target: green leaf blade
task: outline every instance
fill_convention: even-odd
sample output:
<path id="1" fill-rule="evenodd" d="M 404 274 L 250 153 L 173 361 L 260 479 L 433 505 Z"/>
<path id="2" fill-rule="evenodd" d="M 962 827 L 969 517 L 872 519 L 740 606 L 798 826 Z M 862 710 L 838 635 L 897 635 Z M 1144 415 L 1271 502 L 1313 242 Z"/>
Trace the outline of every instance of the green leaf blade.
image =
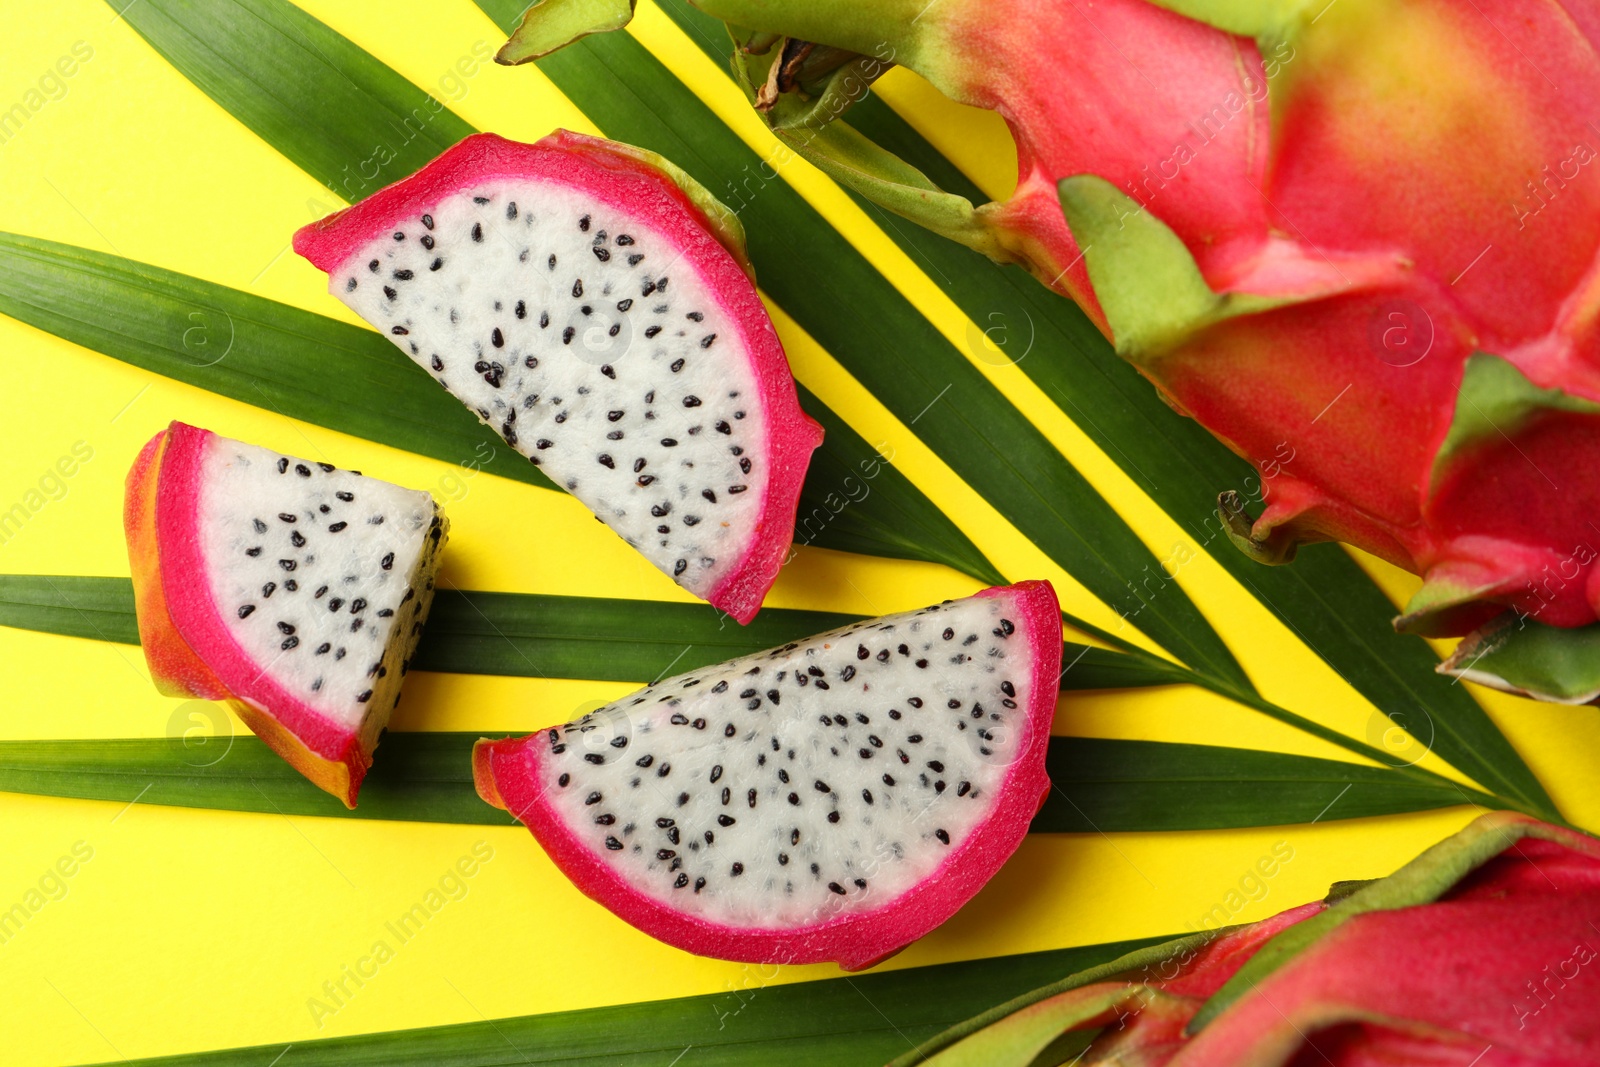
<path id="1" fill-rule="evenodd" d="M 0 741 L 0 791 L 68 798 L 270 814 L 466 824 L 510 825 L 510 816 L 480 800 L 473 785 L 471 751 L 479 732 L 389 732 L 381 743 L 354 810 L 315 787 L 252 735 L 78 740 Z M 1034 833 L 1094 833 L 1204 830 L 1300 823 L 1437 809 L 1462 804 L 1460 795 L 1445 788 L 1419 789 L 1392 771 L 1289 755 L 1190 745 L 1052 737 L 1048 759 L 1053 792 L 1029 829 Z M 570 712 L 564 708 L 551 713 L 551 722 Z"/>
<path id="2" fill-rule="evenodd" d="M 362 785 L 359 807 L 353 811 L 311 783 L 254 737 L 226 735 L 155 738 L 0 742 L 0 791 L 57 797 L 271 814 L 494 825 L 511 825 L 510 815 L 481 801 L 472 785 L 471 752 L 476 733 L 391 733 L 384 738 L 374 765 Z"/>
<path id="3" fill-rule="evenodd" d="M 666 1067 L 691 1048 L 693 1064 L 709 1067 L 873 1067 L 975 1014 L 1045 983 L 1103 963 L 1166 939 L 1145 939 L 779 985 L 767 984 L 769 972 L 755 967 L 752 985 L 730 992 L 650 1002 L 295 1043 L 195 1053 L 132 1062 L 142 1067 L 255 1067 L 276 1061 L 275 1067 L 348 1067 L 352 1064 L 382 1064 L 386 1067 L 486 1067 L 509 1064 L 648 1065 Z"/>
<path id="4" fill-rule="evenodd" d="M 1329 821 L 1454 807 L 1466 803 L 1461 793 L 1447 785 L 1418 784 L 1390 769 L 1274 752 L 1201 745 L 1118 739 L 1056 738 L 1046 763 L 1053 790 L 1031 826 L 1032 831 L 1057 833 L 1136 832 L 1239 828 Z"/>

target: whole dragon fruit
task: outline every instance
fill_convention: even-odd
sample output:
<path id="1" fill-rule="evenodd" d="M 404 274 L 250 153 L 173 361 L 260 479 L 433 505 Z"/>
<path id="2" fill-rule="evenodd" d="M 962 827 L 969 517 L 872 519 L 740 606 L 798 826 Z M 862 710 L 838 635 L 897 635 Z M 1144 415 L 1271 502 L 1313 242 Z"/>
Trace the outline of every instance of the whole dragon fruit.
<path id="1" fill-rule="evenodd" d="M 938 1066 L 1024 1067 L 1035 1063 L 1118 1064 L 1145 1067 L 1374 1067 L 1403 1064 L 1466 1067 L 1571 1067 L 1600 1062 L 1600 983 L 1591 972 L 1600 956 L 1600 937 L 1590 919 L 1600 904 L 1600 841 L 1508 812 L 1486 815 L 1393 874 L 1374 882 L 1337 884 L 1327 900 L 1306 904 L 1252 925 L 1205 933 L 1143 950 L 1023 996 L 938 1036 L 895 1064 L 926 1063 Z"/>
<path id="2" fill-rule="evenodd" d="M 1223 493 L 1218 518 L 1233 541 L 1262 562 L 1286 562 L 1301 542 L 1344 540 L 1425 578 L 1396 626 L 1428 636 L 1463 635 L 1499 616 L 1497 631 L 1591 625 L 1600 609 L 1600 333 L 1600 174 L 1591 173 L 1600 139 L 1600 6 L 1586 0 L 1101 0 L 1058 4 L 1020 0 L 691 0 L 734 27 L 743 77 L 776 133 L 799 152 L 860 194 L 1004 262 L 1017 262 L 1078 303 L 1175 408 L 1194 417 L 1263 472 L 1261 505 Z M 872 79 L 896 62 L 917 71 L 953 99 L 1001 113 L 1017 142 L 1019 182 L 1008 201 L 973 207 L 837 120 Z"/>

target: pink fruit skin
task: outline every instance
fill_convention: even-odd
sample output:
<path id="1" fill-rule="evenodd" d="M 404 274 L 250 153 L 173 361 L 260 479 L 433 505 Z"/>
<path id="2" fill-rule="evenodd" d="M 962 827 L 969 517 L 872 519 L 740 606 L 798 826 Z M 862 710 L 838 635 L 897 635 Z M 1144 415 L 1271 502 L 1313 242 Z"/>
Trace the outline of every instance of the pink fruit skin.
<path id="1" fill-rule="evenodd" d="M 178 635 L 169 613 L 160 570 L 161 562 L 156 525 L 159 476 L 168 439 L 168 430 L 157 433 L 141 450 L 126 480 L 124 524 L 133 578 L 136 610 L 141 645 L 155 685 L 164 696 L 225 700 L 229 693 L 213 672 Z"/>
<path id="2" fill-rule="evenodd" d="M 354 809 L 362 778 L 371 764 L 376 738 L 335 724 L 267 677 L 228 632 L 207 584 L 200 579 L 206 572 L 198 531 L 201 462 L 214 433 L 176 421 L 145 446 L 128 479 L 128 529 L 141 636 L 152 675 L 163 693 L 226 701 L 259 738 L 315 784 Z M 147 526 L 131 521 L 146 505 L 134 506 L 153 497 L 153 525 Z"/>
<path id="3" fill-rule="evenodd" d="M 474 773 L 479 793 L 487 802 L 508 810 L 528 826 L 555 864 L 583 893 L 648 935 L 695 954 L 749 962 L 806 963 L 833 960 L 847 972 L 871 967 L 940 925 L 979 891 L 1020 844 L 1050 788 L 1044 765 L 1058 689 L 1062 646 L 1059 605 L 1048 581 L 1029 581 L 983 591 L 979 596 L 1012 598 L 1033 657 L 1027 713 L 1030 734 L 1001 788 L 1003 797 L 992 814 L 922 884 L 877 910 L 824 921 L 806 928 L 782 932 L 730 927 L 683 915 L 638 892 L 599 860 L 556 814 L 540 788 L 542 747 L 517 739 L 479 742 L 474 751 Z"/>
<path id="4" fill-rule="evenodd" d="M 644 213 L 683 250 L 683 262 L 692 266 L 732 320 L 740 324 L 742 339 L 753 357 L 769 432 L 768 482 L 755 534 L 743 557 L 709 593 L 708 601 L 744 625 L 755 617 L 790 548 L 802 482 L 812 452 L 821 442 L 823 429 L 800 409 L 788 361 L 758 293 L 740 263 L 713 235 L 705 215 L 664 172 L 600 139 L 560 130 L 529 146 L 490 134 L 470 135 L 413 176 L 378 191 L 357 204 L 302 228 L 294 236 L 295 251 L 332 276 L 369 241 L 389 231 L 397 221 L 416 217 L 462 189 L 493 179 L 531 178 L 570 186 L 618 209 Z"/>
<path id="5" fill-rule="evenodd" d="M 1046 283 L 1076 301 L 1177 409 L 1192 416 L 1262 472 L 1256 540 L 1349 542 L 1424 577 L 1437 591 L 1457 591 L 1466 611 L 1405 625 L 1424 633 L 1459 634 L 1507 608 L 1562 628 L 1594 623 L 1600 603 L 1600 416 L 1548 414 L 1488 435 L 1435 480 L 1434 460 L 1453 420 L 1467 358 L 1478 349 L 1507 359 L 1535 386 L 1600 401 L 1600 55 L 1600 17 L 1592 0 L 1348 0 L 1304 7 L 1294 4 L 1127 0 L 1048 4 L 1025 0 L 694 0 L 733 24 L 886 57 L 920 72 L 953 99 L 1000 113 L 1017 143 L 1019 184 L 1009 200 L 982 208 L 998 242 Z M 1124 348 L 1090 279 L 1090 258 L 1069 232 L 1056 182 L 1079 175 L 1098 176 L 1176 234 L 1213 292 L 1297 298 L 1285 307 L 1195 327 L 1155 356 Z M 1265 46 L 1207 21 L 1261 33 Z"/>

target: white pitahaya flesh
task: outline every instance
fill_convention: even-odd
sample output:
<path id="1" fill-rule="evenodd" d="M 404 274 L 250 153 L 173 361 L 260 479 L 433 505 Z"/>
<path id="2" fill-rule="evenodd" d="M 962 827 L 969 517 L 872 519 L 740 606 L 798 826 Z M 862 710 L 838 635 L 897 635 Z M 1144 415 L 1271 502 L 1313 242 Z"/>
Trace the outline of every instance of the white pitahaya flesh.
<path id="1" fill-rule="evenodd" d="M 485 134 L 466 139 L 413 176 L 297 233 L 295 249 L 330 274 L 330 292 L 375 326 L 504 439 L 684 588 L 746 623 L 756 613 L 789 549 L 801 482 L 822 430 L 800 410 L 785 355 L 742 261 L 742 231 L 727 210 L 660 158 L 606 141 L 560 132 L 532 146 Z"/>
<path id="2" fill-rule="evenodd" d="M 478 742 L 474 756 L 478 792 L 525 823 L 561 870 L 585 893 L 649 935 L 694 953 L 746 961 L 796 963 L 834 960 L 850 970 L 872 965 L 939 925 L 977 892 L 1018 846 L 1049 787 L 1044 761 L 1056 701 L 1062 644 L 1059 606 L 1048 582 L 1028 581 L 917 611 L 857 623 L 819 636 L 662 681 L 572 722 L 517 739 Z"/>
<path id="3" fill-rule="evenodd" d="M 432 601 L 437 564 L 448 526 L 429 494 L 230 439 L 176 421 L 145 445 L 129 476 L 125 515 L 141 639 L 154 681 L 165 694 L 228 701 L 260 737 L 315 783 L 353 807 L 375 745 L 394 707 Z"/>

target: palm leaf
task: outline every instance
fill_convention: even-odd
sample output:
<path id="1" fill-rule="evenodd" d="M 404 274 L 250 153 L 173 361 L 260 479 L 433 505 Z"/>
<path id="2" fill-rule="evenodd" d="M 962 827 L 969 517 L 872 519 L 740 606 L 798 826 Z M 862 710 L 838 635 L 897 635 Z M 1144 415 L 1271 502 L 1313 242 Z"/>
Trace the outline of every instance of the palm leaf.
<path id="1" fill-rule="evenodd" d="M 1505 796 L 1517 798 L 1548 816 L 1556 814 L 1553 802 L 1516 750 L 1465 690 L 1434 674 L 1437 662 L 1424 642 L 1397 638 L 1390 623 L 1395 609 L 1348 555 L 1334 545 L 1304 547 L 1293 566 L 1263 567 L 1233 549 L 1216 516 L 1217 493 L 1230 488 L 1254 499 L 1260 475 L 1195 422 L 1174 413 L 1130 364 L 1121 359 L 1075 304 L 1046 289 L 1019 268 L 996 266 L 975 252 L 917 226 L 907 226 L 864 198 L 851 196 L 880 222 L 884 231 L 977 323 L 1003 326 L 988 335 L 1030 378 L 1205 550 L 1359 692 L 1457 768 Z M 867 96 L 849 110 L 849 125 L 929 176 L 941 188 L 981 204 L 987 197 L 878 96 Z M 733 44 L 724 25 L 681 0 L 659 0 L 660 6 L 703 50 L 727 70 Z M 480 4 L 499 24 L 519 0 L 483 0 Z"/>
<path id="2" fill-rule="evenodd" d="M 404 354 L 374 332 L 233 289 L 111 255 L 37 239 L 0 233 L 0 311 L 38 328 L 152 372 L 247 403 L 384 444 L 552 489 L 548 480 L 411 364 Z M 944 563 L 993 585 L 1005 580 L 957 527 L 857 433 L 802 388 L 802 402 L 823 424 L 828 436 L 814 458 L 802 498 L 796 540 L 825 547 Z M 874 471 L 866 497 L 839 509 L 837 501 L 870 470 Z"/>
<path id="3" fill-rule="evenodd" d="M 1189 665 L 1227 684 L 1249 690 L 1248 680 L 1218 636 L 1177 585 L 1146 601 L 1131 593 L 1127 577 L 1160 565 L 1124 522 L 1052 446 L 927 320 L 791 189 L 772 183 L 742 211 L 753 261 L 768 293 L 946 462 L 1018 528 L 1110 607 L 1137 618 L 1141 629 Z M 345 38 L 281 0 L 144 0 L 127 8 L 125 19 L 183 74 L 290 159 L 328 167 L 341 160 L 355 168 L 371 154 L 372 131 L 411 109 L 421 92 Z M 757 159 L 705 106 L 629 36 L 595 36 L 589 62 L 572 49 L 546 61 L 546 69 L 609 135 L 664 154 L 712 189 Z M 393 138 L 396 168 L 411 171 L 438 153 L 435 143 L 419 138 Z M 436 118 L 445 136 L 461 131 L 452 123 Z M 948 392 L 960 402 L 939 403 Z"/>

